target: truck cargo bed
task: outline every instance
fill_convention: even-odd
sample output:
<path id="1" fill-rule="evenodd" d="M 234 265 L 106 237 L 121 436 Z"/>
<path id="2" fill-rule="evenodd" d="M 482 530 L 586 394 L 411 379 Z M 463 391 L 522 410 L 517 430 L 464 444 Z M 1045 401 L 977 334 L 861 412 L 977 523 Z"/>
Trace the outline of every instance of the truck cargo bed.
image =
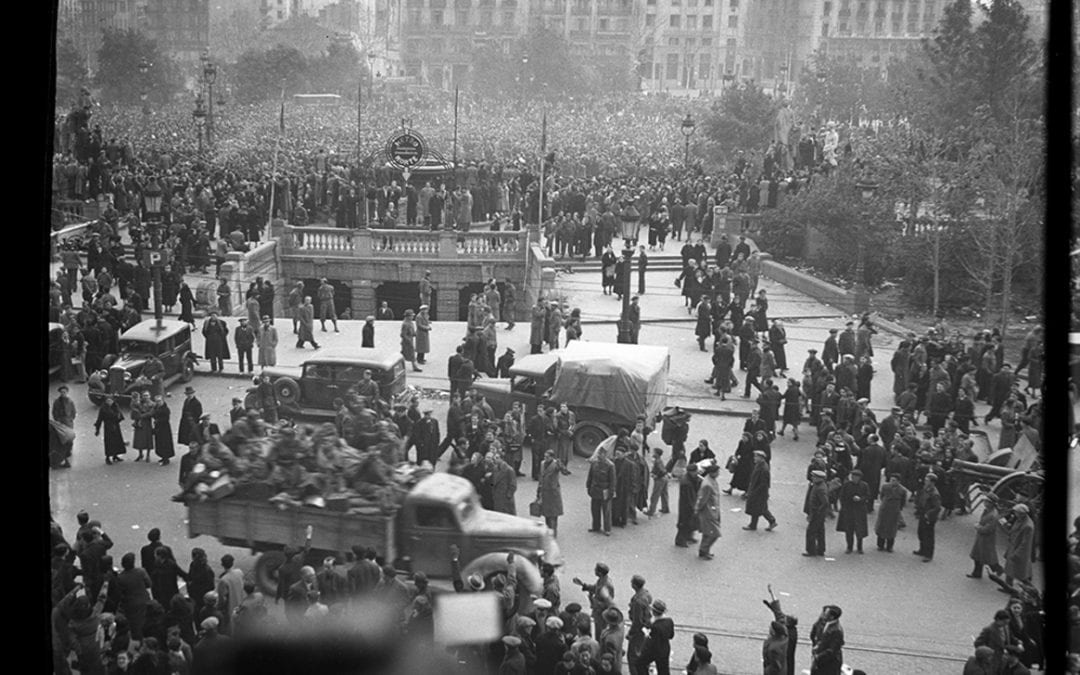
<path id="1" fill-rule="evenodd" d="M 216 537 L 227 545 L 247 547 L 257 551 L 280 548 L 286 545 L 303 546 L 308 525 L 312 528 L 312 549 L 332 552 L 345 552 L 355 545 L 374 547 L 379 554 L 392 561 L 396 556 L 394 541 L 395 515 L 367 515 L 343 513 L 308 507 L 282 510 L 269 502 L 227 498 L 195 502 L 188 505 L 188 523 L 189 537 L 204 535 Z"/>

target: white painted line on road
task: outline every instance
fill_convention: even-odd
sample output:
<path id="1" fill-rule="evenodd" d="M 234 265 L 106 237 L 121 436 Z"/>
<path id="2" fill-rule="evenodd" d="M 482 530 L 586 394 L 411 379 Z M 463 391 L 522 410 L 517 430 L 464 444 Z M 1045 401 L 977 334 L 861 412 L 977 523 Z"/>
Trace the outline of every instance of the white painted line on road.
<path id="1" fill-rule="evenodd" d="M 731 508 L 733 509 L 729 509 L 729 511 L 735 513 L 740 512 L 743 510 L 740 508 Z"/>
<path id="2" fill-rule="evenodd" d="M 779 592 L 779 595 L 787 597 L 790 597 L 791 595 L 790 593 L 782 592 L 783 591 Z"/>
<path id="3" fill-rule="evenodd" d="M 131 526 L 131 529 L 136 530 L 140 529 L 140 526 L 136 524 Z"/>
<path id="4" fill-rule="evenodd" d="M 824 561 L 833 562 L 837 560 L 834 558 L 826 557 Z"/>

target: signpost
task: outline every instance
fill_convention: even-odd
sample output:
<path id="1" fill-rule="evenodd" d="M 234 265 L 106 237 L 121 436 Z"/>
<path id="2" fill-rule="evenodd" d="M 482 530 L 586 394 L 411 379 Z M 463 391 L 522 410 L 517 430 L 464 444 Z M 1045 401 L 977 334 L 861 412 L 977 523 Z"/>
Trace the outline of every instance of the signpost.
<path id="1" fill-rule="evenodd" d="M 402 171 L 404 182 L 402 196 L 399 202 L 399 222 L 404 224 L 406 216 L 408 182 L 411 176 L 411 169 L 421 164 L 427 154 L 427 143 L 419 133 L 409 128 L 410 121 L 403 118 L 401 122 L 401 129 L 393 134 L 388 140 L 386 146 L 386 154 L 390 163 Z"/>

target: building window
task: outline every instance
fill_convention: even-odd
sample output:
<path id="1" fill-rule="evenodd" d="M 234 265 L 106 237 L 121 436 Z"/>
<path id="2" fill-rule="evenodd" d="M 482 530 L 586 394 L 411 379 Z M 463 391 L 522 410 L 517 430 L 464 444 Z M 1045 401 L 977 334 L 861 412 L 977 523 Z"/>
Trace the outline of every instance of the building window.
<path id="1" fill-rule="evenodd" d="M 667 57 L 666 66 L 665 79 L 672 80 L 678 79 L 679 65 L 679 58 L 677 54 L 668 54 Z"/>
<path id="2" fill-rule="evenodd" d="M 443 10 L 433 10 L 431 13 L 431 22 L 433 26 L 438 27 L 442 26 L 444 22 Z"/>
<path id="3" fill-rule="evenodd" d="M 826 0 L 823 4 L 823 15 L 827 15 L 831 14 L 832 8 L 832 3 L 830 0 Z"/>
<path id="4" fill-rule="evenodd" d="M 680 41 L 678 37 L 669 37 L 668 40 L 668 45 L 671 46 L 678 46 Z"/>
<path id="5" fill-rule="evenodd" d="M 701 26 L 703 30 L 711 30 L 713 27 L 713 15 L 704 15 L 701 17 L 702 21 L 702 26 Z"/>
<path id="6" fill-rule="evenodd" d="M 693 49 L 695 45 L 695 39 L 693 38 L 686 38 L 685 43 L 685 45 L 688 51 Z"/>
<path id="7" fill-rule="evenodd" d="M 875 20 L 875 33 L 878 34 L 882 33 L 884 29 L 884 22 L 881 20 Z"/>
<path id="8" fill-rule="evenodd" d="M 686 16 L 686 24 L 685 28 L 688 30 L 697 30 L 697 16 Z"/>
<path id="9" fill-rule="evenodd" d="M 503 17 L 503 26 L 514 26 L 514 18 L 515 16 L 513 12 L 504 12 Z"/>
<path id="10" fill-rule="evenodd" d="M 469 10 L 459 10 L 455 12 L 455 24 L 458 26 L 464 26 L 468 24 L 469 18 Z"/>
<path id="11" fill-rule="evenodd" d="M 651 27 L 655 26 L 655 21 L 656 15 L 652 14 L 645 14 L 645 27 Z"/>
<path id="12" fill-rule="evenodd" d="M 673 15 L 675 14 L 669 16 L 669 26 L 672 28 L 680 28 L 681 19 L 680 15 Z"/>
<path id="13" fill-rule="evenodd" d="M 279 20 L 284 19 L 284 14 L 283 10 L 277 10 L 277 17 Z"/>
<path id="14" fill-rule="evenodd" d="M 710 78 L 711 74 L 711 62 L 709 54 L 701 54 L 699 60 L 700 65 L 699 66 L 697 76 L 698 74 L 699 79 L 706 80 Z"/>
<path id="15" fill-rule="evenodd" d="M 702 47 L 711 47 L 713 43 L 713 37 L 705 37 L 701 39 L 701 43 Z"/>
<path id="16" fill-rule="evenodd" d="M 415 9 L 409 9 L 408 12 L 408 24 L 414 26 L 420 26 L 422 22 L 422 14 L 421 10 Z"/>
<path id="17" fill-rule="evenodd" d="M 605 32 L 609 30 L 609 19 L 605 18 L 601 18 L 598 22 L 598 30 L 601 31 L 605 31 Z"/>
<path id="18" fill-rule="evenodd" d="M 733 29 L 738 27 L 738 15 L 728 15 L 728 28 L 733 28 Z"/>
<path id="19" fill-rule="evenodd" d="M 697 0 L 687 0 L 687 7 L 697 7 Z"/>
<path id="20" fill-rule="evenodd" d="M 732 10 L 737 10 L 739 6 L 739 0 L 729 0 L 729 9 Z"/>
<path id="21" fill-rule="evenodd" d="M 821 26 L 821 36 L 824 37 L 828 37 L 829 33 L 829 24 L 824 22 Z"/>
<path id="22" fill-rule="evenodd" d="M 646 5 L 649 6 L 655 6 L 656 4 L 656 0 L 647 0 Z"/>
<path id="23" fill-rule="evenodd" d="M 712 7 L 713 5 L 713 0 L 703 0 L 703 6 L 706 7 Z"/>
<path id="24" fill-rule="evenodd" d="M 583 33 L 586 29 L 586 20 L 583 18 L 578 18 L 576 21 L 576 30 Z"/>

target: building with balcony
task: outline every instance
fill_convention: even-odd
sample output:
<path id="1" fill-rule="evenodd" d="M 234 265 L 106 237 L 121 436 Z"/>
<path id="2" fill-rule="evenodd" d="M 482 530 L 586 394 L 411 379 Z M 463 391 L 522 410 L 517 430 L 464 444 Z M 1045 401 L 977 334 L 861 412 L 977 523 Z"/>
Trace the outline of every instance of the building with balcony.
<path id="1" fill-rule="evenodd" d="M 815 17 L 821 12 L 822 0 L 754 0 L 747 5 L 744 32 L 738 60 L 737 74 L 741 80 L 752 80 L 771 93 L 781 95 L 786 94 L 816 50 L 815 29 Z"/>
<path id="2" fill-rule="evenodd" d="M 852 59 L 868 67 L 885 68 L 889 61 L 922 49 L 922 39 L 932 36 L 940 21 L 948 0 L 823 0 L 815 4 L 819 10 L 812 21 L 820 28 L 811 44 L 812 52 L 819 48 L 827 55 Z"/>
<path id="3" fill-rule="evenodd" d="M 138 30 L 144 28 L 145 18 L 144 11 L 148 0 L 61 0 L 58 6 L 58 40 L 70 39 L 86 59 L 91 71 L 96 69 L 98 52 L 102 43 L 102 34 L 105 29 Z"/>
<path id="4" fill-rule="evenodd" d="M 199 63 L 200 56 L 209 49 L 210 13 L 209 0 L 146 0 L 144 31 L 156 41 L 162 52 L 174 58 L 183 66 L 191 67 Z"/>
<path id="5" fill-rule="evenodd" d="M 644 90 L 676 93 L 719 92 L 730 79 L 741 75 L 741 53 L 747 6 L 755 0 L 635 0 L 640 6 L 638 62 Z"/>

